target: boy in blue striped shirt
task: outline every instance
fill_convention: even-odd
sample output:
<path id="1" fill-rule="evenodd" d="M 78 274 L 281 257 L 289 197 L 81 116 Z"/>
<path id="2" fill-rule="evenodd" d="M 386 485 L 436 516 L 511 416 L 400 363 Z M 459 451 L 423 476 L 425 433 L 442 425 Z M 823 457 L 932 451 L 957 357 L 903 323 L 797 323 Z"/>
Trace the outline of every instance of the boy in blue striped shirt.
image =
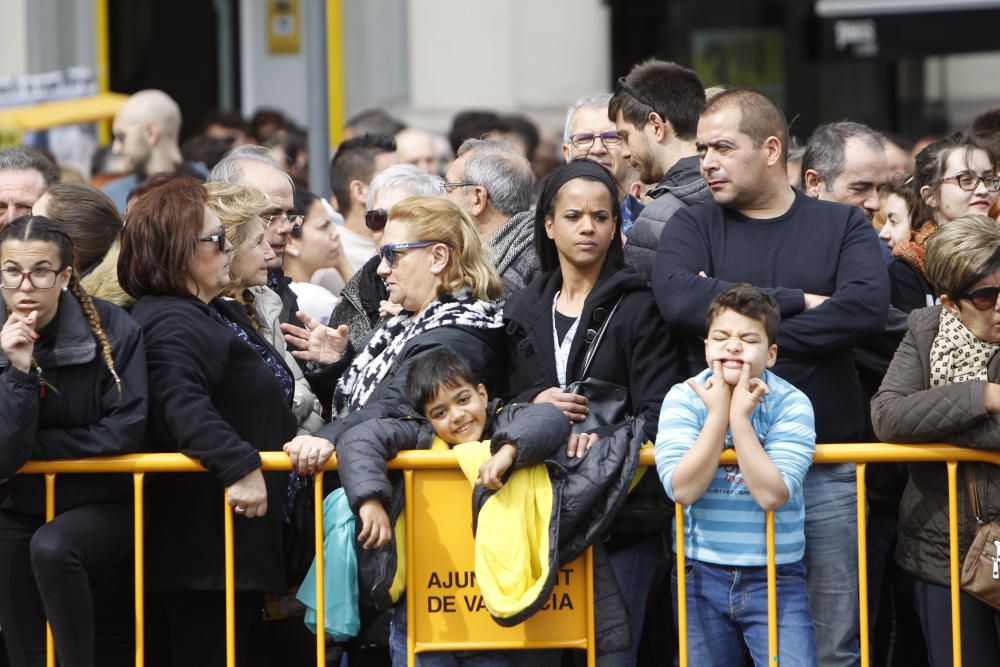
<path id="1" fill-rule="evenodd" d="M 810 666 L 816 664 L 813 624 L 806 592 L 804 554 L 804 509 L 802 486 L 816 444 L 812 404 L 803 393 L 768 370 L 776 362 L 779 309 L 770 295 L 752 286 L 740 284 L 719 294 L 708 309 L 705 351 L 709 369 L 669 390 L 661 408 L 655 452 L 656 468 L 667 494 L 684 508 L 689 663 L 701 666 L 738 664 L 746 646 L 758 667 L 774 664 L 777 656 L 768 656 L 766 548 L 765 527 L 766 510 L 774 510 L 779 655 L 783 665 Z M 718 466 L 719 456 L 725 448 L 734 448 L 738 465 Z M 673 594 L 676 606 L 676 571 Z"/>

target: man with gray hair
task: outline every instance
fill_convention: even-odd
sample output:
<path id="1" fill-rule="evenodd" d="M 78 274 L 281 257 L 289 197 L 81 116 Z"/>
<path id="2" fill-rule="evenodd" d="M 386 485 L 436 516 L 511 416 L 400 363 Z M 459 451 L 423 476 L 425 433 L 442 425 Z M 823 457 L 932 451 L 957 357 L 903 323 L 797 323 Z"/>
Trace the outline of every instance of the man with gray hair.
<path id="1" fill-rule="evenodd" d="M 525 286 L 540 268 L 533 244 L 534 213 L 530 208 L 533 178 L 530 163 L 517 148 L 505 141 L 467 139 L 461 144 L 455 160 L 447 170 L 444 186 L 450 199 L 462 207 L 474 220 L 503 282 L 503 298 L 508 297 Z"/>
<path id="2" fill-rule="evenodd" d="M 47 188 L 59 180 L 59 170 L 43 153 L 24 145 L 0 150 L 0 228 L 18 217 L 29 214 L 33 206 Z"/>
<path id="3" fill-rule="evenodd" d="M 880 208 L 879 189 L 889 178 L 884 137 L 867 126 L 856 122 L 843 121 L 819 126 L 811 136 L 806 147 L 801 166 L 802 189 L 809 196 L 823 200 L 840 202 L 861 208 L 870 221 Z"/>

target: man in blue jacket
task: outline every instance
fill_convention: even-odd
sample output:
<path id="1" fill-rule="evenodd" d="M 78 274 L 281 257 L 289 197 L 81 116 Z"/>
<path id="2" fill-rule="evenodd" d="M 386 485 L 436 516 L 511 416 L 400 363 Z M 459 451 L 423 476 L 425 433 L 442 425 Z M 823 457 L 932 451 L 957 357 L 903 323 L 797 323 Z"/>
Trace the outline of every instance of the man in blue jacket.
<path id="1" fill-rule="evenodd" d="M 713 297 L 738 281 L 750 283 L 773 295 L 783 315 L 776 342 L 783 353 L 773 371 L 805 393 L 814 405 L 818 443 L 856 442 L 862 438 L 866 406 L 851 351 L 858 343 L 882 333 L 887 318 L 889 287 L 875 231 L 858 208 L 811 198 L 789 186 L 786 173 L 787 125 L 782 111 L 761 92 L 734 88 L 709 101 L 698 122 L 696 141 L 702 174 L 715 202 L 678 210 L 663 231 L 652 276 L 653 291 L 665 320 L 691 337 L 704 331 L 703 317 Z M 853 464 L 813 466 L 805 480 L 807 586 L 815 623 L 818 660 L 824 666 L 857 665 L 859 658 L 855 496 L 855 480 Z"/>

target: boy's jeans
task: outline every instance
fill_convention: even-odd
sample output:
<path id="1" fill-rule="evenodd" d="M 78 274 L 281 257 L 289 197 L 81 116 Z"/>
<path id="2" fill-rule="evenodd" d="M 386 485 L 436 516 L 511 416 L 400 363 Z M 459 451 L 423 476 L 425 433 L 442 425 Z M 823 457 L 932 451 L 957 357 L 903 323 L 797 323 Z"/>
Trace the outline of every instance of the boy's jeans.
<path id="1" fill-rule="evenodd" d="M 768 654 L 767 593 L 767 567 L 743 567 L 721 566 L 688 559 L 685 564 L 686 579 L 688 664 L 704 667 L 729 667 L 740 662 L 746 645 L 757 667 L 765 667 L 775 664 Z M 813 667 L 817 665 L 813 625 L 806 592 L 805 567 L 800 563 L 777 566 L 777 595 L 778 647 L 781 664 L 799 667 Z M 675 565 L 672 578 L 675 618 L 677 618 L 677 571 Z"/>

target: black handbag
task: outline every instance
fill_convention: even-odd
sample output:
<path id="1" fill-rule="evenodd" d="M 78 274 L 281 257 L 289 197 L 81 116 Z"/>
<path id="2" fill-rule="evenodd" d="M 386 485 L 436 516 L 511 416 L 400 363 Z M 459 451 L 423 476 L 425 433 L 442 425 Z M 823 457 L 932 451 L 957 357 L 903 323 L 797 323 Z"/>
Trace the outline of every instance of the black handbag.
<path id="1" fill-rule="evenodd" d="M 566 386 L 566 392 L 585 396 L 587 400 L 588 414 L 585 420 L 574 424 L 572 430 L 577 433 L 592 431 L 598 427 L 621 424 L 629 418 L 630 396 L 630 388 L 587 375 L 597 350 L 610 322 L 622 300 L 623 296 L 618 299 L 589 346 L 580 375 L 580 379 Z"/>

